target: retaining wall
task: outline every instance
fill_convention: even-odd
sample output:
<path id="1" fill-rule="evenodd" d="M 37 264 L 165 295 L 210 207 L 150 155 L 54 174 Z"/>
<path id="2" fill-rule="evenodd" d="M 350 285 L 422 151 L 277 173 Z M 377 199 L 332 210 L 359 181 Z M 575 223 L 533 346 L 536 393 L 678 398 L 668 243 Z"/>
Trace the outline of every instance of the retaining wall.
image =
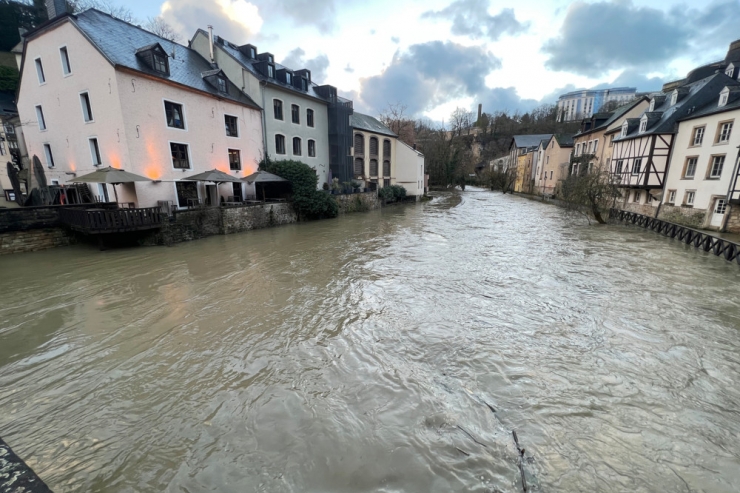
<path id="1" fill-rule="evenodd" d="M 333 195 L 339 207 L 339 213 L 342 214 L 354 212 L 364 212 L 380 208 L 381 204 L 376 191 L 370 191 L 372 192 L 367 192 L 348 194 Z"/>
<path id="2" fill-rule="evenodd" d="M 697 209 L 688 207 L 674 206 L 666 204 L 663 204 L 659 213 L 658 219 L 694 228 L 701 228 L 704 224 L 707 211 L 706 209 Z"/>

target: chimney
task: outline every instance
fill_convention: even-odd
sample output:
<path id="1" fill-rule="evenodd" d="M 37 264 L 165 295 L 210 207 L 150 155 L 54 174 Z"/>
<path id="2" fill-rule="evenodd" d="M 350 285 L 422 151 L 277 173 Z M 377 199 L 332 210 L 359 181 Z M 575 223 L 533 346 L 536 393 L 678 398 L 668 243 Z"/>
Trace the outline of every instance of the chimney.
<path id="1" fill-rule="evenodd" d="M 214 56 L 213 35 L 213 27 L 212 25 L 208 25 L 209 37 L 209 43 L 210 63 L 213 64 L 215 63 Z"/>
<path id="2" fill-rule="evenodd" d="M 478 120 L 480 120 L 482 115 L 482 104 L 479 103 L 478 108 Z"/>
<path id="3" fill-rule="evenodd" d="M 50 20 L 67 13 L 67 5 L 66 0 L 45 0 L 48 18 Z"/>

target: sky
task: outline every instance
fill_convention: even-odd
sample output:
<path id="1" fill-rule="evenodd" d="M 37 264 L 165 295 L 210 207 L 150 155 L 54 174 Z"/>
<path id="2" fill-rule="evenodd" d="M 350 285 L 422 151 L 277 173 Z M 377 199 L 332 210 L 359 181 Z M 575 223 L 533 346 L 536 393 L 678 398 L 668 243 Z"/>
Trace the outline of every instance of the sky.
<path id="1" fill-rule="evenodd" d="M 544 103 L 554 103 L 560 94 L 576 89 L 627 86 L 643 91 L 659 90 L 664 82 L 684 77 L 691 68 L 723 58 L 731 41 L 740 38 L 740 0 L 681 1 L 669 0 L 605 0 L 587 1 L 541 0 L 127 0 L 126 5 L 140 19 L 161 15 L 181 36 L 181 43 L 191 38 L 196 29 L 213 25 L 214 33 L 236 44 L 251 43 L 292 69 L 310 68 L 314 82 L 334 84 L 344 96 L 352 99 L 356 110 L 376 116 L 390 104 L 403 104 L 407 115 L 444 121 L 457 106 L 475 110 L 480 102 L 485 112 L 503 110 L 524 112 Z"/>

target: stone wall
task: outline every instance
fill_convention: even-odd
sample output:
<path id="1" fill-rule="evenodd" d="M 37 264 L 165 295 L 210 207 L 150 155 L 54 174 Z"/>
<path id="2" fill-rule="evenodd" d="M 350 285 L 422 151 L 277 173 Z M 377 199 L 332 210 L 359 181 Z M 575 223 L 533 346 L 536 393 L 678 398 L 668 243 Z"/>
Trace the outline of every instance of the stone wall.
<path id="1" fill-rule="evenodd" d="M 75 243 L 75 237 L 64 229 L 58 227 L 54 228 L 45 228 L 21 231 L 15 231 L 0 233 L 0 255 L 37 251 Z"/>
<path id="2" fill-rule="evenodd" d="M 666 204 L 662 204 L 658 219 L 694 228 L 701 228 L 705 221 L 707 210 L 705 209 L 697 209 L 689 207 L 674 206 Z"/>
<path id="3" fill-rule="evenodd" d="M 298 219 L 291 203 L 278 203 L 274 204 L 267 204 L 243 207 L 242 206 L 222 208 L 222 234 L 228 234 L 257 229 L 293 223 L 297 222 Z"/>
<path id="4" fill-rule="evenodd" d="M 334 195 L 338 205 L 340 214 L 355 212 L 364 212 L 380 208 L 381 204 L 376 191 L 369 192 Z"/>
<path id="5" fill-rule="evenodd" d="M 729 216 L 726 223 L 726 231 L 730 233 L 740 233 L 740 206 L 736 205 L 730 205 Z"/>
<path id="6" fill-rule="evenodd" d="M 637 204 L 628 202 L 620 205 L 617 208 L 627 211 L 632 212 L 643 215 L 653 218 L 656 214 L 657 208 L 647 204 Z"/>

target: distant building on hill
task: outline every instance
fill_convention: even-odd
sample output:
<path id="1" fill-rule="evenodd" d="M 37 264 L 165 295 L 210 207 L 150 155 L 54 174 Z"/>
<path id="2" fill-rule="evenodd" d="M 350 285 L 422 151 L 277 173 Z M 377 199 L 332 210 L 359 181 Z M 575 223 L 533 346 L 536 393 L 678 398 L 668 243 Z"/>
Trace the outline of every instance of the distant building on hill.
<path id="1" fill-rule="evenodd" d="M 561 95 L 558 100 L 557 106 L 558 110 L 557 115 L 557 121 L 561 122 L 581 120 L 585 118 L 589 118 L 599 111 L 604 104 L 614 101 L 620 106 L 628 102 L 636 97 L 637 89 L 628 87 L 613 88 L 596 90 L 582 90 L 574 91 Z"/>

